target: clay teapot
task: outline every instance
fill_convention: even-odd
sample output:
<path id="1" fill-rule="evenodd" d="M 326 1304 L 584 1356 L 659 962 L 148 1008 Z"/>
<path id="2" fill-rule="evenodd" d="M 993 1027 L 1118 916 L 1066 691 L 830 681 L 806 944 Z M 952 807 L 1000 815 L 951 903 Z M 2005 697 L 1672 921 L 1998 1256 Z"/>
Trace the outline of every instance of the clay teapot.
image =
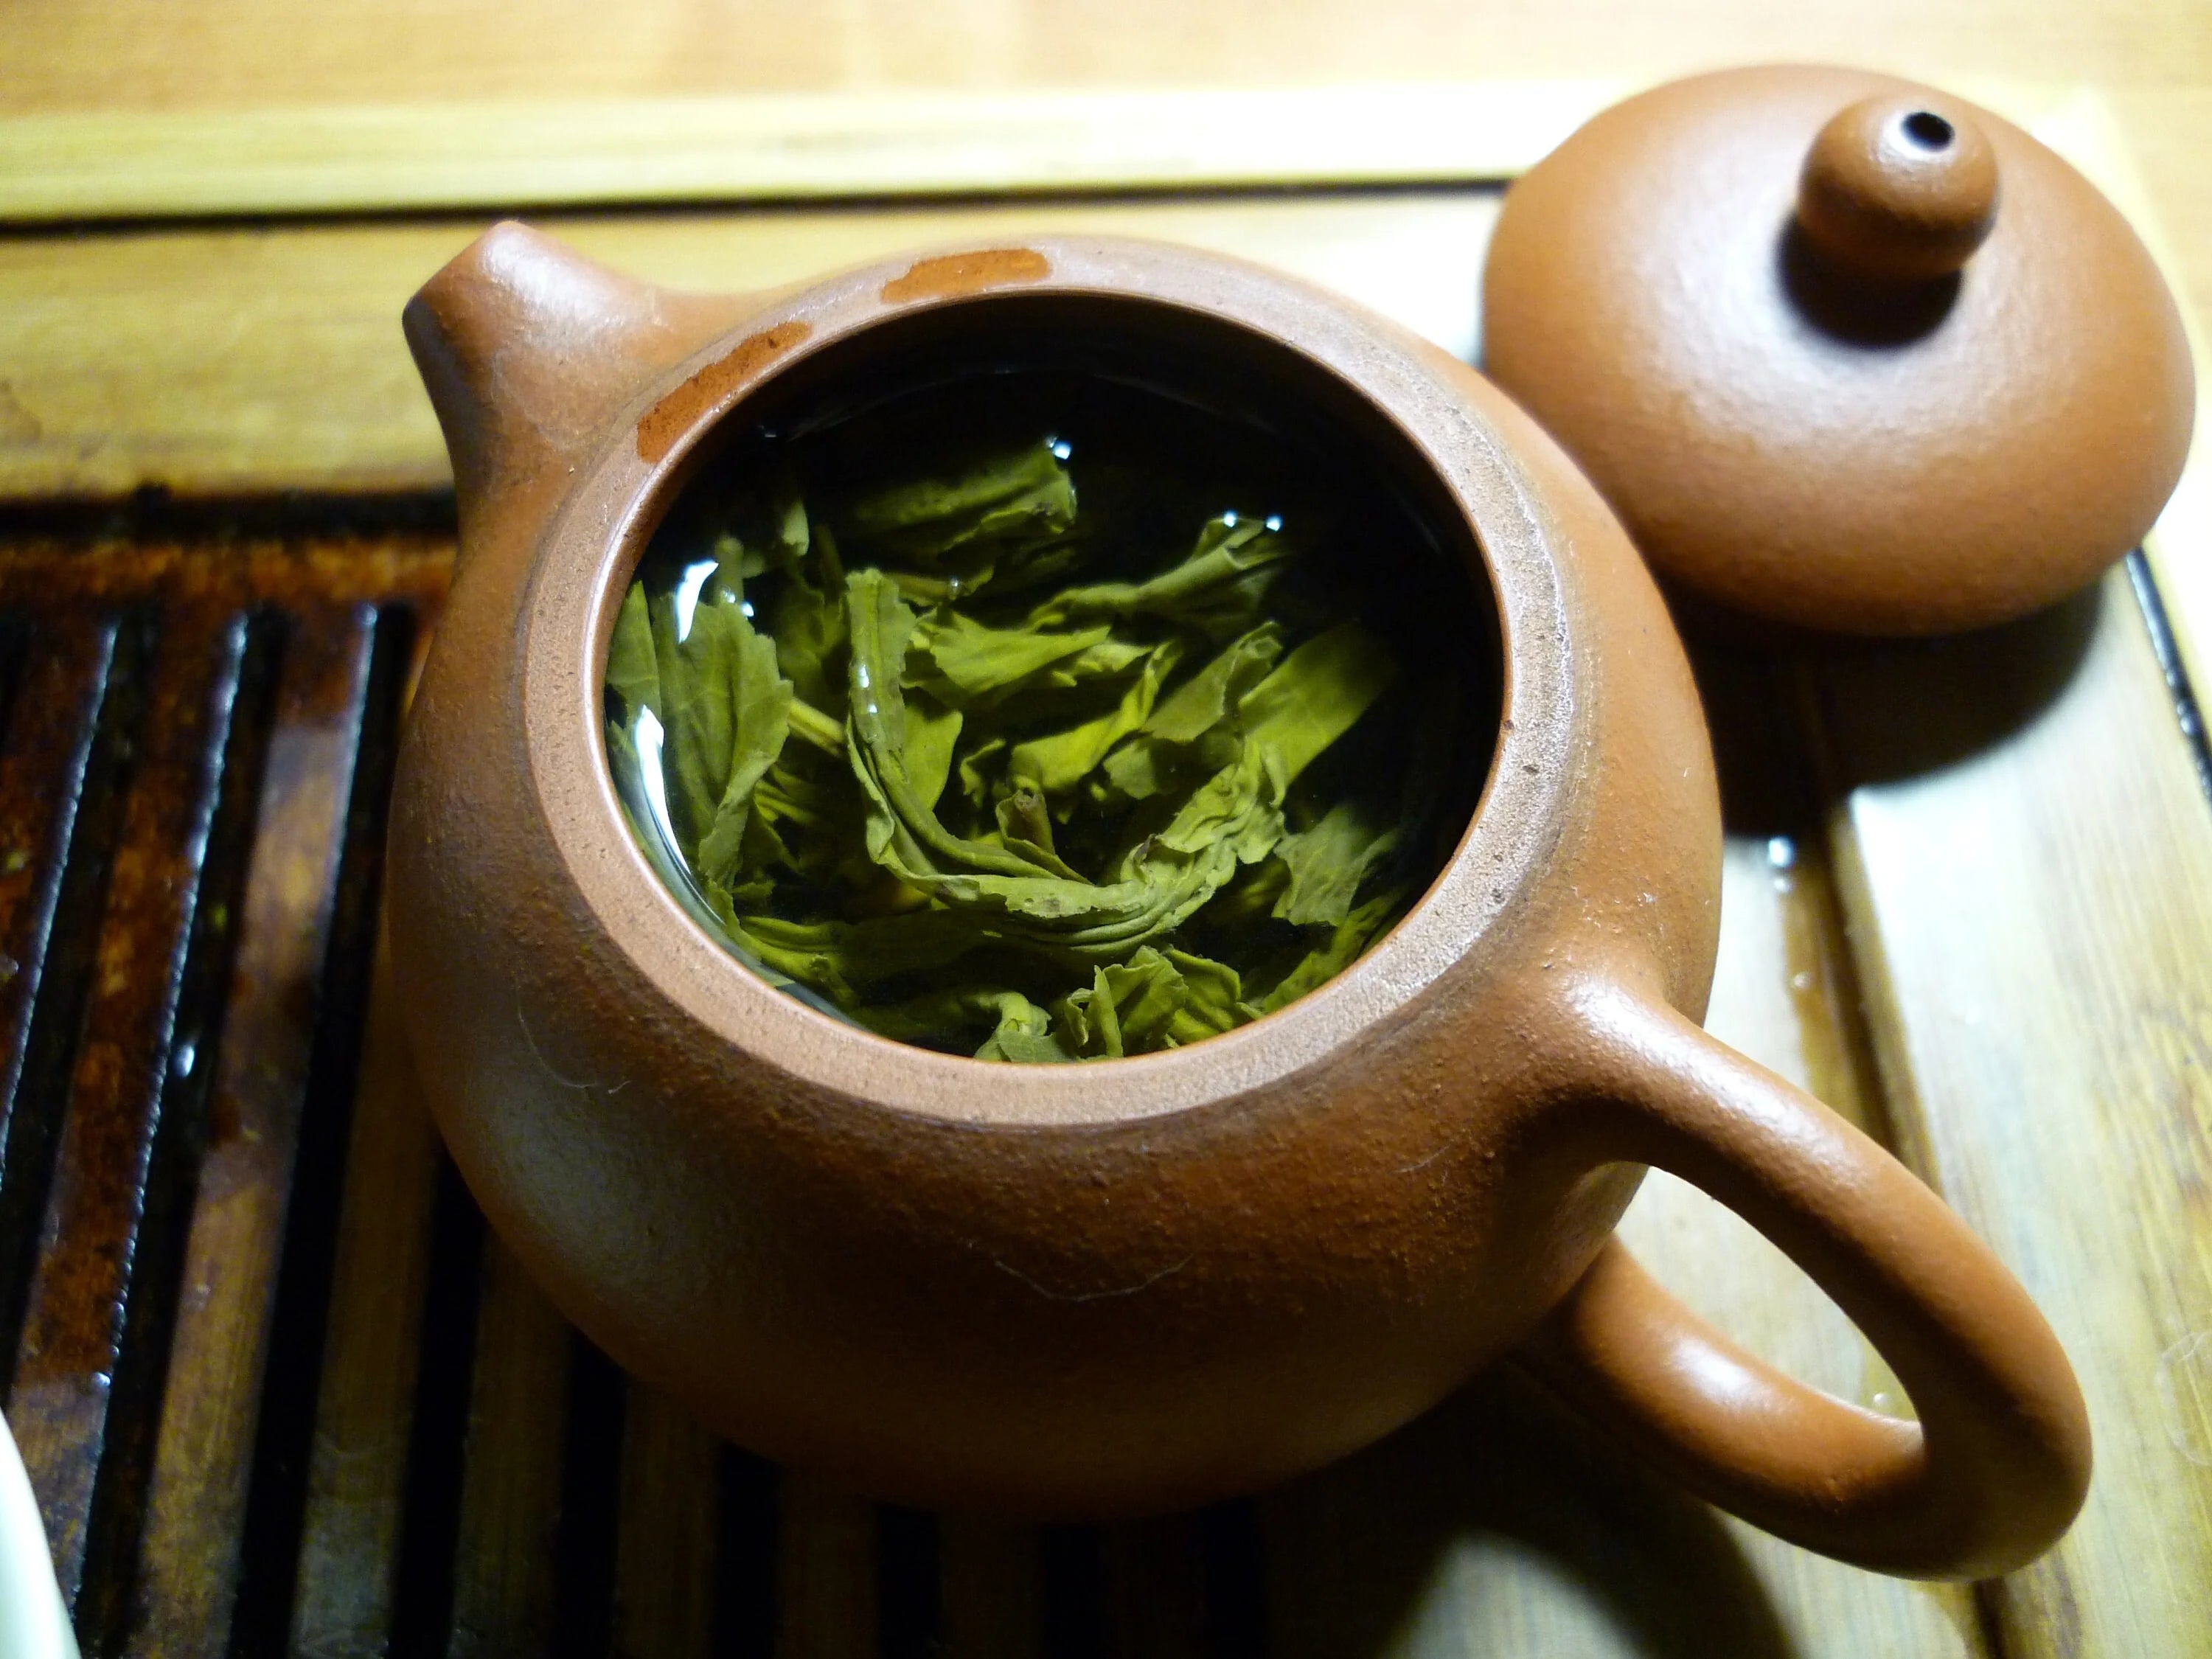
<path id="1" fill-rule="evenodd" d="M 1423 1412 L 1477 1370 L 1516 1350 L 1613 1431 L 1710 1498 L 1785 1537 L 1886 1571 L 1929 1577 L 2002 1572 L 2047 1547 L 2079 1507 L 2090 1466 L 2084 1406 L 2054 1335 L 2008 1273 L 1927 1188 L 1838 1115 L 1699 1030 L 1717 947 L 1721 820 L 1708 740 L 1686 662 L 1650 578 L 1595 494 L 1540 429 L 1470 368 L 1348 302 L 1267 270 L 1188 248 L 1074 236 L 894 260 L 777 293 L 714 301 L 657 292 L 510 224 L 491 230 L 423 288 L 404 319 L 455 463 L 461 555 L 404 740 L 390 836 L 390 941 L 414 1057 L 453 1155 L 493 1224 L 562 1310 L 615 1358 L 741 1443 L 907 1502 L 1073 1517 L 1159 1510 L 1258 1488 L 1349 1453 Z M 773 988 L 726 951 L 663 887 L 620 817 L 600 736 L 601 684 L 616 610 L 649 534 L 720 424 L 772 398 L 791 406 L 890 372 L 913 351 L 998 353 L 1021 340 L 1115 354 L 1311 418 L 1394 477 L 1468 567 L 1491 610 L 1469 617 L 1468 651 L 1492 656 L 1504 712 L 1481 802 L 1443 874 L 1389 936 L 1322 988 L 1241 1030 L 1165 1054 L 1064 1066 L 996 1065 L 909 1048 L 846 1024 Z M 1610 1237 L 1648 1164 L 1672 1170 L 1733 1207 L 1788 1252 L 1867 1333 L 1911 1393 L 1918 1423 L 1877 1416 L 1780 1376 L 1678 1306 Z"/>

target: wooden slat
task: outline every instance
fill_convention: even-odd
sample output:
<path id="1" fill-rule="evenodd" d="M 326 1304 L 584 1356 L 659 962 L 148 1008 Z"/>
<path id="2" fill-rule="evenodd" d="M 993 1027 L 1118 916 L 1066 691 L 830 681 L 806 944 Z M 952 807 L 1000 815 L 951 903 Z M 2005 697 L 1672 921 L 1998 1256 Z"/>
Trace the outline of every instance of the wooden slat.
<path id="1" fill-rule="evenodd" d="M 87 612 L 40 626 L 22 665 L 4 736 L 0 734 L 0 1191 L 8 1188 L 11 1135 L 33 1018 L 114 648 L 113 621 Z"/>
<path id="2" fill-rule="evenodd" d="M 368 1012 L 331 1296 L 329 1323 L 302 1520 L 291 1640 L 303 1659 L 381 1659 L 392 1631 L 409 1450 L 413 1430 L 437 1175 L 437 1141 L 409 1062 L 388 978 L 388 959 L 380 946 Z"/>
<path id="3" fill-rule="evenodd" d="M 1561 0 L 1532 11 L 1410 0 L 1381 11 L 1346 0 L 1215 0 L 1198 11 L 1171 0 L 1127 0 L 1112 9 L 1023 0 L 919 13 L 899 0 L 854 0 L 834 11 L 793 3 L 704 9 L 679 0 L 637 0 L 617 15 L 584 7 L 550 16 L 520 0 L 470 0 L 409 12 L 406 35 L 395 38 L 391 11 L 370 0 L 328 0 L 307 17 L 275 0 L 113 0 L 94 17 L 51 2 L 19 6 L 0 80 L 0 106 L 13 109 L 238 109 L 289 104 L 424 103 L 548 94 L 583 99 L 814 88 L 855 93 L 1135 86 L 1229 87 L 1479 76 L 1676 71 L 1717 61 L 1814 56 L 1978 68 L 2006 75 L 2193 82 L 2206 51 L 2192 12 L 2161 5 L 2081 9 L 2051 0 L 1962 0 L 1944 8 L 1876 0 L 1839 12 L 1742 0 L 1684 0 L 1661 11 L 1625 9 L 1605 0 Z"/>
<path id="4" fill-rule="evenodd" d="M 1850 794 L 1838 826 L 1851 924 L 1874 979 L 1875 1035 L 1893 1102 L 1917 1121 L 1933 1178 L 2028 1285 L 2055 1325 L 2081 1377 L 2097 1437 L 2098 1468 L 2085 1512 L 2059 1551 L 1990 1595 L 2008 1659 L 2091 1653 L 2212 1654 L 2212 823 L 2124 574 L 2117 573 L 2084 602 L 1991 636 L 1844 654 L 1820 666 L 1820 705 Z"/>
<path id="5" fill-rule="evenodd" d="M 441 488 L 451 481 L 442 441 L 397 325 L 407 296 L 482 228 L 477 223 L 322 227 L 278 234 L 256 228 L 0 240 L 0 374 L 16 413 L 0 421 L 0 496 L 112 495 L 152 483 L 187 493 Z M 659 283 L 710 292 L 769 288 L 916 246 L 1063 229 L 1169 238 L 1257 258 L 1337 288 L 1466 356 L 1474 346 L 1477 271 L 1495 210 L 1495 192 L 1472 191 L 1021 207 L 763 212 L 542 222 L 589 255 Z"/>
<path id="6" fill-rule="evenodd" d="M 106 909 L 19 1346 L 9 1413 L 44 1516 L 65 1600 L 75 1604 L 82 1581 L 96 1475 L 109 1443 L 111 1389 L 119 1361 L 161 1104 L 173 1070 L 189 1071 L 185 1048 L 173 1048 L 201 884 L 206 837 L 222 787 L 224 754 L 246 641 L 242 623 L 198 609 L 169 616 L 155 659 L 121 835 L 108 884 Z"/>
<path id="7" fill-rule="evenodd" d="M 549 1651 L 554 1637 L 558 1591 L 556 1551 L 574 1334 L 496 1238 L 486 1238 L 465 1449 L 447 1659 L 532 1659 Z"/>
<path id="8" fill-rule="evenodd" d="M 1108 1653 L 1114 1659 L 1208 1659 L 1208 1624 L 1203 1516 L 1194 1513 L 1108 1528 L 1104 1542 Z"/>
<path id="9" fill-rule="evenodd" d="M 1621 82 L 1523 82 L 1304 88 L 1018 92 L 918 92 L 349 106 L 328 104 L 229 112 L 65 112 L 0 117 L 0 221 L 27 222 L 131 217 L 839 198 L 1048 191 L 1468 182 L 1518 173 L 1626 89 Z"/>
<path id="10" fill-rule="evenodd" d="M 277 1283 L 315 1031 L 368 682 L 374 631 L 362 612 L 343 610 L 305 618 L 286 641 L 217 1078 L 183 1261 L 184 1284 L 170 1359 L 143 1538 L 134 1650 L 169 1658 L 228 1651 Z"/>
<path id="11" fill-rule="evenodd" d="M 717 1441 L 686 1413 L 659 1394 L 633 1382 L 629 1388 L 623 1432 L 616 1571 L 613 1652 L 617 1659 L 705 1659 L 714 1643 L 715 1547 L 720 1531 Z"/>
<path id="12" fill-rule="evenodd" d="M 1037 1528 L 1012 1522 L 960 1516 L 942 1517 L 939 1524 L 940 1634 L 945 1652 L 965 1659 L 1042 1659 L 1042 1540 Z"/>
<path id="13" fill-rule="evenodd" d="M 1575 1659 L 1644 1659 L 1651 1655 L 1728 1655 L 1732 1659 L 1796 1659 L 1802 1652 L 1769 1583 L 1711 1510 L 1596 1444 L 1584 1428 L 1510 1369 L 1497 1370 L 1382 1444 L 1262 1500 L 1271 1650 L 1275 1659 L 1461 1659 L 1462 1656 L 1575 1655 Z M 1857 1655 L 1944 1653 L 1943 1645 L 1908 1645 L 1915 1632 L 1881 1625 L 1833 1635 L 1833 1651 Z"/>
<path id="14" fill-rule="evenodd" d="M 876 1505 L 815 1475 L 793 1472 L 781 1482 L 778 1548 L 776 1659 L 872 1659 L 878 1648 L 878 1613 Z"/>

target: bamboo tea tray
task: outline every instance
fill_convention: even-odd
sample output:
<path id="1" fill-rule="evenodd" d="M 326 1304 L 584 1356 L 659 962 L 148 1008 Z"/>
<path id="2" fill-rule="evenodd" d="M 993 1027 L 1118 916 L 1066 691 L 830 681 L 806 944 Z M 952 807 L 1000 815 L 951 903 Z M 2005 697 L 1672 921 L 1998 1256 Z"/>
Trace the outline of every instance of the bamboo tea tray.
<path id="1" fill-rule="evenodd" d="M 2063 1547 L 2027 1573 L 1975 1588 L 1917 1587 L 1829 1564 L 1717 1516 L 1608 1452 L 1508 1369 L 1364 1455 L 1261 1498 L 1144 1525 L 1042 1529 L 881 1508 L 716 1443 L 568 1331 L 486 1233 L 412 1097 L 377 984 L 381 830 L 396 730 L 453 550 L 443 452 L 398 331 L 401 301 L 490 217 L 518 208 L 618 268 L 715 291 L 775 283 L 911 244 L 1079 226 L 1193 240 L 1310 274 L 1465 353 L 1475 339 L 1477 271 L 1502 183 L 1617 88 L 1431 87 L 1388 105 L 1353 93 L 1023 99 L 803 99 L 507 112 L 435 147 L 389 112 L 311 112 L 276 131 L 246 118 L 14 118 L 0 126 L 0 1379 L 88 1655 L 805 1656 L 1739 1656 L 1756 1659 L 2212 1654 L 2212 771 L 2189 685 L 2212 672 L 2212 517 L 2200 468 L 2148 547 L 2074 604 L 1989 635 L 1777 656 L 1699 647 L 1730 831 L 1714 1030 L 1882 1135 L 1961 1210 L 2041 1301 L 2078 1364 L 2100 1436 L 2090 1504 Z M 1774 1250 L 1691 1189 L 1654 1176 L 1626 1224 L 1639 1255 L 1712 1319 L 1820 1387 L 1893 1407 L 1893 1387 L 1858 1335 Z M 2133 210 L 2130 168 L 2094 98 L 1965 86 L 2059 146 Z"/>

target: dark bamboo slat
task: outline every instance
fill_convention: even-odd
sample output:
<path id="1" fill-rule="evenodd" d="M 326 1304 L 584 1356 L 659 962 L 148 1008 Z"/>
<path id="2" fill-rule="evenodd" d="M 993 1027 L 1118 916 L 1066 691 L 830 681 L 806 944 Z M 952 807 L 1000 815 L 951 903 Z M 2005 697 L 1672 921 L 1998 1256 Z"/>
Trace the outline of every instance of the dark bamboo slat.
<path id="1" fill-rule="evenodd" d="M 720 1524 L 718 1442 L 661 1394 L 634 1382 L 628 1389 L 623 1425 L 613 1613 L 615 1659 L 708 1659 L 714 1648 L 715 1553 Z"/>
<path id="2" fill-rule="evenodd" d="M 207 844 L 222 787 L 248 641 L 244 621 L 196 606 L 167 617 L 147 672 L 143 708 L 125 745 L 137 750 L 120 836 L 107 878 L 106 902 L 15 1363 L 9 1413 L 47 1522 L 64 1595 L 74 1600 L 83 1582 L 93 1525 L 95 1481 L 109 1448 L 110 1418 L 142 1229 L 155 1194 L 149 1179 L 166 1105 L 180 1105 L 201 1060 L 198 1034 L 179 1019 L 203 892 Z M 227 926 L 225 895 L 211 895 L 202 940 L 216 951 Z"/>
<path id="3" fill-rule="evenodd" d="M 781 1482 L 778 1563 L 778 1631 L 774 1659 L 866 1659 L 877 1652 L 879 1631 L 878 1506 L 814 1475 L 793 1473 Z"/>
<path id="4" fill-rule="evenodd" d="M 302 616 L 287 638 L 238 933 L 230 1006 L 182 1262 L 183 1280 L 142 1543 L 139 1621 L 132 1649 L 150 1655 L 216 1655 L 228 1649 L 241 1575 L 257 1436 L 262 1426 L 272 1324 L 282 1291 L 280 1271 L 321 1014 L 358 1028 L 358 1010 L 321 1006 L 339 975 L 326 972 L 364 720 L 369 717 L 374 615 L 341 609 Z M 326 1114 L 340 1103 L 314 1101 Z"/>
<path id="5" fill-rule="evenodd" d="M 9 668 L 7 725 L 0 745 L 0 1033 L 5 1036 L 4 1070 L 0 1070 L 0 1188 L 5 1188 L 10 1128 L 27 1054 L 29 1023 L 46 963 L 47 949 L 115 647 L 115 625 L 95 614 L 62 617 L 39 629 L 35 647 L 26 641 Z"/>
<path id="6" fill-rule="evenodd" d="M 424 1303 L 430 1267 L 439 1156 L 434 1131 L 422 1107 L 404 1058 L 380 957 L 364 1023 L 364 1051 L 348 1152 L 328 1328 L 304 1505 L 290 1645 L 309 1659 L 370 1659 L 386 1650 L 394 1616 L 410 1441 L 414 1429 Z"/>
<path id="7" fill-rule="evenodd" d="M 570 1330 L 495 1238 L 484 1244 L 479 1316 L 460 1497 L 459 1553 L 454 1569 L 448 1659 L 529 1659 L 550 1652 L 556 1626 L 556 1550 L 572 1340 Z"/>

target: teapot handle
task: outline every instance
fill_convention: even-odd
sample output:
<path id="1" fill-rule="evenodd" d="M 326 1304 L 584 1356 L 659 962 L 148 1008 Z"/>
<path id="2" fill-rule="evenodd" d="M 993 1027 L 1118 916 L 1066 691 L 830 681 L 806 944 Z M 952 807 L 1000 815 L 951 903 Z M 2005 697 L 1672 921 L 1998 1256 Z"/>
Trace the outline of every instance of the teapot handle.
<path id="1" fill-rule="evenodd" d="M 1583 1095 L 1601 1157 L 1660 1167 L 1694 1184 L 1741 1215 L 1785 1251 L 1866 1334 L 1912 1397 L 1918 1423 L 1878 1415 L 1795 1381 L 1735 1345 L 1680 1304 L 1612 1239 L 1525 1351 L 1542 1376 L 1589 1414 L 1703 1497 L 1787 1540 L 1863 1566 L 1921 1578 L 1984 1577 L 2011 1571 L 2047 1549 L 2066 1529 L 2085 1498 L 2092 1461 L 2087 1412 L 2071 1369 L 2053 1334 L 2021 1286 L 1952 1210 L 1877 1144 L 1820 1103 L 1714 1039 L 1680 1013 L 1613 985 L 1585 981 L 1571 994 L 1586 1036 Z"/>

